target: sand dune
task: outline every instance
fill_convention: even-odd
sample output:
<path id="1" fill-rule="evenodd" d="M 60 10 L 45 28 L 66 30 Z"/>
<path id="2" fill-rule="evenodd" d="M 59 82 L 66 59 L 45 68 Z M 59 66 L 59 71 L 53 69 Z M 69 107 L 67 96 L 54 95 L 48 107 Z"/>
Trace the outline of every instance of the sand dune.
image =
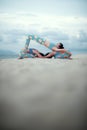
<path id="1" fill-rule="evenodd" d="M 0 114 L 0 128 L 8 130 L 14 130 L 18 129 L 23 130 L 74 130 L 86 130 L 87 128 L 87 114 L 87 60 L 87 55 L 78 55 L 71 57 L 73 58 L 72 60 L 62 59 L 38 59 L 40 58 L 32 59 L 24 59 L 20 60 L 16 59 L 6 59 L 0 60 L 0 109 L 1 107 Z"/>

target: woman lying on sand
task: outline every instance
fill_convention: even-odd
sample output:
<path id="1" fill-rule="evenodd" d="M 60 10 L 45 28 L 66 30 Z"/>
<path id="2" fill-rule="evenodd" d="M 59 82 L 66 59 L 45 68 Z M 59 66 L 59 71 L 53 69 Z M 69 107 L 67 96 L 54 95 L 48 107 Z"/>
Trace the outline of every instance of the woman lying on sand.
<path id="1" fill-rule="evenodd" d="M 52 43 L 46 40 L 44 40 L 44 39 L 39 37 L 35 35 L 29 35 L 27 41 L 26 39 L 25 49 L 21 50 L 20 55 L 19 56 L 23 58 L 29 57 L 30 58 L 35 58 L 31 56 L 33 55 L 31 55 L 32 53 L 36 55 L 38 56 L 36 57 L 43 58 L 50 58 L 54 56 L 54 58 L 70 58 L 71 54 L 69 51 L 65 50 L 62 43 L 57 43 L 59 44 L 55 45 Z M 52 52 L 47 55 L 45 55 L 45 56 L 41 54 L 38 50 L 32 49 L 34 50 L 30 50 L 28 49 L 30 41 L 30 40 L 34 40 L 42 45 L 43 45 L 52 50 Z"/>

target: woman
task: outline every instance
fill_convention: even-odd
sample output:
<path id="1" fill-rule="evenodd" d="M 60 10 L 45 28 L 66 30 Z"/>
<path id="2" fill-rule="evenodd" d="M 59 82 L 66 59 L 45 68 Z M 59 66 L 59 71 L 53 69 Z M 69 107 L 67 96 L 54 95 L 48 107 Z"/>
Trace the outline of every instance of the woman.
<path id="1" fill-rule="evenodd" d="M 35 35 L 29 35 L 28 38 L 27 40 L 26 38 L 25 49 L 27 52 L 30 42 L 30 40 L 33 40 L 37 42 L 42 45 L 43 45 L 52 50 L 52 51 L 49 55 L 49 52 L 44 58 L 52 58 L 53 55 L 55 58 L 57 57 L 58 58 L 56 55 L 61 54 L 60 57 L 62 56 L 64 58 L 70 57 L 71 55 L 71 53 L 70 53 L 64 49 L 62 43 L 55 45 L 52 43 L 46 40 L 44 40 L 44 39 L 39 37 Z M 31 56 L 28 52 L 27 54 L 23 49 L 20 53 L 20 56 L 23 55 L 22 57 L 25 58 L 27 55 L 27 57 L 31 58 Z M 41 55 L 40 54 L 38 51 L 34 51 L 34 53 L 36 53 L 39 58 L 43 58 L 43 56 Z"/>
<path id="2" fill-rule="evenodd" d="M 53 58 L 70 58 L 71 54 L 72 55 L 69 51 L 65 50 L 62 43 L 58 43 L 57 45 L 53 44 L 53 43 L 43 39 L 44 38 L 41 38 L 35 35 L 29 35 L 27 40 L 26 41 L 25 48 L 28 48 L 30 41 L 30 40 L 34 40 L 40 44 L 43 45 L 52 50 L 53 51 L 49 54 L 45 56 L 45 58 L 49 58 L 53 56 L 55 57 Z"/>

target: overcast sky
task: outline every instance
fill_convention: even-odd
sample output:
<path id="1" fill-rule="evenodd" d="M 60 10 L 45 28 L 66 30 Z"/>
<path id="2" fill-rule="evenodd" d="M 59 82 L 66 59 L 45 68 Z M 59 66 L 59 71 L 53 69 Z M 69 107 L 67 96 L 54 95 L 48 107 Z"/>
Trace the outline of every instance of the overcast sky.
<path id="1" fill-rule="evenodd" d="M 33 34 L 37 34 L 55 43 L 60 41 L 64 43 L 65 47 L 70 48 L 87 48 L 87 0 L 40 0 L 0 0 L 0 30 L 1 28 L 0 35 L 0 49 L 4 49 L 3 48 L 7 49 L 11 49 L 18 50 L 22 47 L 24 46 L 25 40 L 28 34 L 32 33 Z M 38 48 L 38 44 L 34 43 L 31 46 L 35 45 L 34 46 Z"/>
<path id="2" fill-rule="evenodd" d="M 0 0 L 0 10 L 8 13 L 18 12 L 22 12 L 22 11 L 30 13 L 29 12 L 33 13 L 32 12 L 39 14 L 38 13 L 42 14 L 46 14 L 50 15 L 48 14 L 67 16 L 87 16 L 87 12 L 86 14 L 87 8 L 87 0 L 50 0 L 52 1 L 48 0 L 43 0 L 45 1 L 41 0 Z"/>

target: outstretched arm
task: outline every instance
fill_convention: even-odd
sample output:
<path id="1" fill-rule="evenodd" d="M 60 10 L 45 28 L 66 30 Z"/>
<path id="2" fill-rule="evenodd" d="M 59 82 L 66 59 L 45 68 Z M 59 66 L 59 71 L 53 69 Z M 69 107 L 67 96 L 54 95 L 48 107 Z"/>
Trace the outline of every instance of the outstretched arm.
<path id="1" fill-rule="evenodd" d="M 52 50 L 56 52 L 65 53 L 69 54 L 68 55 L 67 59 L 68 58 L 72 55 L 72 53 L 64 49 L 59 49 L 55 47 L 53 47 Z"/>
<path id="2" fill-rule="evenodd" d="M 64 49 L 58 49 L 57 47 L 53 47 L 52 50 L 56 52 L 65 53 L 67 51 Z"/>

